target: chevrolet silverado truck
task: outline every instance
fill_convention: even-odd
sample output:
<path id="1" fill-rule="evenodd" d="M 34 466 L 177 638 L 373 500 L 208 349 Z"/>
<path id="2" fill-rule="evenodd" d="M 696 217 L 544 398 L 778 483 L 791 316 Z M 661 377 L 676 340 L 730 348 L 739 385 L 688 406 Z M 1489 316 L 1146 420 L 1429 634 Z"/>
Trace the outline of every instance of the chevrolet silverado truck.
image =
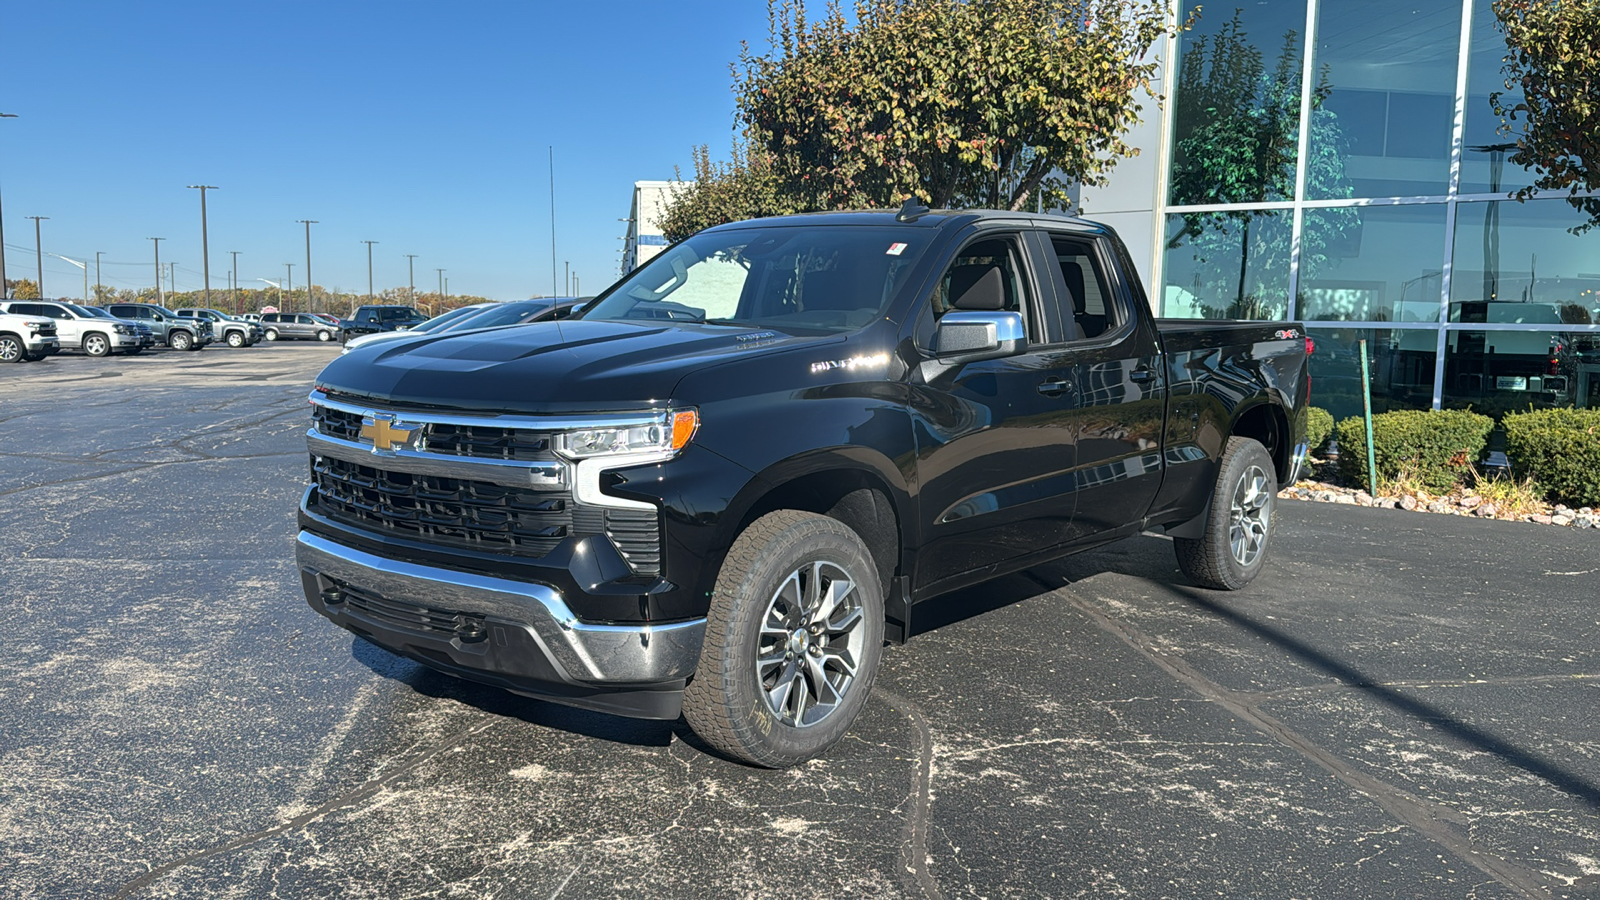
<path id="1" fill-rule="evenodd" d="M 908 208 L 781 217 L 715 226 L 667 249 L 568 320 L 489 331 L 424 336 L 339 357 L 322 370 L 311 393 L 310 482 L 301 502 L 296 553 L 306 599 L 317 612 L 367 640 L 442 672 L 548 700 L 632 717 L 679 718 L 715 749 L 756 766 L 788 767 L 822 753 L 843 736 L 866 700 L 885 644 L 907 640 L 925 599 L 1149 530 L 1171 536 L 1182 571 L 1206 588 L 1241 589 L 1263 569 L 1272 537 L 1277 486 L 1293 480 L 1304 443 L 1310 345 L 1298 323 L 1158 321 L 1116 234 L 1087 220 L 989 211 Z"/>
<path id="2" fill-rule="evenodd" d="M 36 315 L 18 315 L 0 312 L 0 363 L 18 363 L 39 360 L 59 350 L 60 344 L 55 322 L 52 318 Z"/>

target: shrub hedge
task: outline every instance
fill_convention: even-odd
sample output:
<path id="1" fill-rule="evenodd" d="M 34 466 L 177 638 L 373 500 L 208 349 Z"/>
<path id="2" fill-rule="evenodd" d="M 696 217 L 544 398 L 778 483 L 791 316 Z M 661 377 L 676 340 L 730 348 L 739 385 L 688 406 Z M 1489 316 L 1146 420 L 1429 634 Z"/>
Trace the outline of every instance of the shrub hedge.
<path id="1" fill-rule="evenodd" d="M 1321 449 L 1333 432 L 1335 421 L 1333 415 L 1325 409 L 1318 407 L 1310 407 L 1307 411 L 1307 433 L 1308 451 L 1313 452 Z"/>
<path id="2" fill-rule="evenodd" d="M 1393 480 L 1404 471 L 1434 492 L 1444 493 L 1463 480 L 1471 466 L 1479 461 L 1495 424 L 1492 418 L 1463 410 L 1398 410 L 1373 416 L 1374 454 L 1380 480 Z M 1340 453 L 1338 467 L 1341 477 L 1353 484 L 1367 484 L 1366 432 L 1363 418 L 1351 416 L 1337 424 Z"/>
<path id="3" fill-rule="evenodd" d="M 1546 499 L 1576 506 L 1600 506 L 1600 409 L 1546 409 L 1506 415 L 1503 420 L 1507 441 L 1507 454 L 1518 477 L 1531 477 L 1544 490 Z"/>

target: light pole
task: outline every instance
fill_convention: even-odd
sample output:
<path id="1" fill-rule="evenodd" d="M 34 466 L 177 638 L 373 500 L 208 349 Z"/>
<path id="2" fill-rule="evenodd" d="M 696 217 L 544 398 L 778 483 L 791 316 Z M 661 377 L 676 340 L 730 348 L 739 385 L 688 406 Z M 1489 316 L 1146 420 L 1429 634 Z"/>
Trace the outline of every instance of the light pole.
<path id="1" fill-rule="evenodd" d="M 229 251 L 233 259 L 232 265 L 231 278 L 231 297 L 230 301 L 233 314 L 238 315 L 240 311 L 238 304 L 237 287 L 237 257 L 241 251 Z"/>
<path id="2" fill-rule="evenodd" d="M 414 282 L 414 264 L 415 254 L 405 254 L 408 261 L 408 302 L 413 308 L 416 304 Z"/>
<path id="3" fill-rule="evenodd" d="M 52 253 L 51 256 L 60 259 L 80 268 L 84 273 L 84 301 L 85 305 L 89 305 L 88 292 L 87 263 L 78 261 L 59 254 Z"/>
<path id="4" fill-rule="evenodd" d="M 0 300 L 4 299 L 8 296 L 5 272 L 3 246 L 4 242 L 3 235 L 3 208 L 0 208 Z M 0 113 L 0 118 L 16 118 L 16 114 Z"/>
<path id="5" fill-rule="evenodd" d="M 372 246 L 379 241 L 367 240 L 360 241 L 366 244 L 368 252 L 369 284 L 369 291 L 368 298 L 370 304 L 374 301 L 373 282 Z"/>
<path id="6" fill-rule="evenodd" d="M 306 246 L 306 265 L 305 270 L 307 290 L 307 297 L 306 312 L 313 312 L 313 288 L 311 259 L 310 225 L 318 224 L 318 220 L 298 220 L 296 221 L 305 224 Z"/>
<path id="7" fill-rule="evenodd" d="M 95 300 L 97 305 L 100 302 L 103 289 L 101 281 L 101 262 L 100 258 L 104 251 L 96 251 L 96 281 Z"/>
<path id="8" fill-rule="evenodd" d="M 564 271 L 564 277 L 567 291 L 566 295 L 571 297 L 571 284 L 570 261 L 566 261 L 563 263 Z"/>
<path id="9" fill-rule="evenodd" d="M 189 185 L 188 188 L 200 190 L 202 218 L 203 275 L 204 279 L 203 283 L 205 304 L 208 309 L 212 306 L 209 289 L 209 267 L 208 232 L 206 218 L 206 208 L 205 191 L 213 189 L 219 189 L 215 186 L 203 185 Z"/>
<path id="10" fill-rule="evenodd" d="M 168 292 L 176 294 L 175 281 L 175 261 L 169 261 L 168 266 Z"/>
<path id="11" fill-rule="evenodd" d="M 573 281 L 571 295 L 575 297 L 581 295 L 581 290 L 579 286 L 580 282 L 577 273 L 574 273 L 572 277 Z"/>
<path id="12" fill-rule="evenodd" d="M 285 285 L 288 292 L 288 301 L 284 300 L 282 293 L 280 293 L 280 303 L 281 311 L 289 311 L 288 306 L 292 304 L 292 271 L 293 263 L 286 263 L 286 274 Z"/>
<path id="13" fill-rule="evenodd" d="M 159 242 L 165 239 L 161 237 L 151 237 L 147 239 L 154 241 L 155 255 L 156 287 L 158 296 L 158 305 L 164 306 L 164 298 L 162 290 L 162 281 L 161 264 L 159 254 Z"/>
<path id="14" fill-rule="evenodd" d="M 28 216 L 27 218 L 34 219 L 36 227 L 36 252 L 37 274 L 37 288 L 40 300 L 45 299 L 42 283 L 42 245 L 40 235 L 40 222 L 49 218 L 40 216 Z M 0 248 L 0 254 L 3 254 L 3 248 Z"/>
<path id="15" fill-rule="evenodd" d="M 444 288 L 444 279 L 443 274 L 446 270 L 443 268 L 436 268 L 439 278 L 439 292 L 440 298 L 437 312 L 443 309 L 445 297 Z"/>

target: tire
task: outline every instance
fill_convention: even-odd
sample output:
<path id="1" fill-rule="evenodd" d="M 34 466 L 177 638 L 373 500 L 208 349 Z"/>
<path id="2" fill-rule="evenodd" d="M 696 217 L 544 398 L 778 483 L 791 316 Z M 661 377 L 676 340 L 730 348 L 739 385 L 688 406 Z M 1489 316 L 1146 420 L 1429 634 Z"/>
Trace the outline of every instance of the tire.
<path id="1" fill-rule="evenodd" d="M 270 342 L 276 342 L 279 338 L 277 331 L 273 329 L 267 329 L 264 334 L 264 339 Z"/>
<path id="2" fill-rule="evenodd" d="M 246 340 L 244 334 L 238 331 L 229 331 L 226 336 L 226 341 L 229 346 L 233 348 L 241 348 L 246 346 Z"/>
<path id="3" fill-rule="evenodd" d="M 332 334 L 325 330 L 319 330 L 317 333 L 317 340 L 324 343 L 332 341 Z"/>
<path id="4" fill-rule="evenodd" d="M 20 339 L 10 334 L 0 334 L 0 363 L 19 363 L 29 361 L 31 356 Z"/>
<path id="5" fill-rule="evenodd" d="M 805 511 L 779 510 L 756 520 L 737 538 L 718 572 L 699 665 L 685 692 L 683 711 L 688 724 L 701 739 L 730 757 L 758 766 L 776 768 L 793 766 L 820 755 L 842 739 L 867 700 L 882 650 L 884 622 L 882 585 L 870 554 L 857 534 L 835 519 Z M 842 582 L 849 584 L 841 595 L 835 588 Z M 821 606 L 832 595 L 832 611 Z"/>
<path id="6" fill-rule="evenodd" d="M 186 332 L 182 331 L 169 332 L 168 341 L 169 347 L 174 350 L 183 351 L 187 351 L 193 349 L 194 345 L 193 337 Z"/>
<path id="7" fill-rule="evenodd" d="M 82 339 L 82 348 L 87 355 L 94 357 L 103 357 L 109 355 L 112 350 L 110 340 L 106 335 L 99 333 L 90 333 Z"/>
<path id="8" fill-rule="evenodd" d="M 1174 548 L 1180 567 L 1187 576 L 1201 586 L 1224 590 L 1238 590 L 1253 581 L 1264 567 L 1275 521 L 1277 490 L 1275 467 L 1265 448 L 1258 442 L 1249 438 L 1232 437 L 1225 448 L 1203 535 L 1198 539 L 1174 538 Z"/>

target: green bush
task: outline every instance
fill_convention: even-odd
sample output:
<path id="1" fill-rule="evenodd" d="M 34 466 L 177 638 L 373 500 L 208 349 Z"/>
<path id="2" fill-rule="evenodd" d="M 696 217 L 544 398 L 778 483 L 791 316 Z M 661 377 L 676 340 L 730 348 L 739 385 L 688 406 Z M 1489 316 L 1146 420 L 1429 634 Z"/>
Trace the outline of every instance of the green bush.
<path id="1" fill-rule="evenodd" d="M 1479 461 L 1495 423 L 1492 418 L 1461 410 L 1400 410 L 1373 416 L 1374 454 L 1380 480 L 1393 480 L 1404 472 L 1433 492 L 1445 493 L 1463 480 L 1473 464 Z M 1338 423 L 1339 473 L 1346 482 L 1363 485 L 1367 483 L 1366 436 L 1363 418 L 1351 417 Z"/>
<path id="2" fill-rule="evenodd" d="M 1532 477 L 1544 490 L 1547 499 L 1575 506 L 1600 506 L 1600 409 L 1548 409 L 1507 415 L 1503 419 L 1507 440 L 1507 454 L 1516 473 L 1521 477 Z"/>
<path id="3" fill-rule="evenodd" d="M 1310 407 L 1307 411 L 1307 436 L 1308 450 L 1313 453 L 1322 448 L 1332 433 L 1335 421 L 1333 415 L 1325 409 L 1318 407 Z"/>

